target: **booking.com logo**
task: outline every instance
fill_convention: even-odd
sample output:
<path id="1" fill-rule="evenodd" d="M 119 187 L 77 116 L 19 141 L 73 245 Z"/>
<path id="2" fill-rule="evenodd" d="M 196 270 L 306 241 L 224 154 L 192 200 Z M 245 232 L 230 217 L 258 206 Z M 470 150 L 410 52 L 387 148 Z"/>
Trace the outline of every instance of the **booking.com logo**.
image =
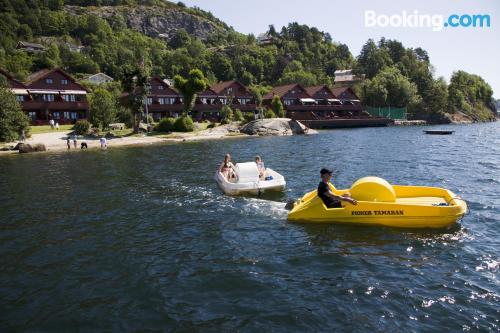
<path id="1" fill-rule="evenodd" d="M 434 31 L 440 31 L 444 28 L 456 28 L 460 27 L 467 28 L 489 28 L 491 24 L 491 19 L 489 14 L 451 14 L 446 19 L 444 15 L 438 14 L 431 15 L 429 14 L 420 14 L 416 9 L 411 13 L 404 11 L 400 14 L 387 15 L 385 14 L 378 14 L 373 10 L 365 10 L 365 27 L 380 27 L 413 28 L 430 28 Z"/>

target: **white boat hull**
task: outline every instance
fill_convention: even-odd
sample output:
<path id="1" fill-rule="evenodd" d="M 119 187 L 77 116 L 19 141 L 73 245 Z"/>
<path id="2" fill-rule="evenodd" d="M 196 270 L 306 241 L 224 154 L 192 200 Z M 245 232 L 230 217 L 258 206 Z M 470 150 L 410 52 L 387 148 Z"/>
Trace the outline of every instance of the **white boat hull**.
<path id="1" fill-rule="evenodd" d="M 252 194 L 257 195 L 261 194 L 266 191 L 281 191 L 285 189 L 286 185 L 284 177 L 280 174 L 267 167 L 265 176 L 257 181 L 249 182 L 232 182 L 228 181 L 224 175 L 219 171 L 216 172 L 215 177 L 217 183 L 223 192 L 227 195 Z M 267 180 L 261 179 L 272 175 L 273 179 L 271 180 Z"/>

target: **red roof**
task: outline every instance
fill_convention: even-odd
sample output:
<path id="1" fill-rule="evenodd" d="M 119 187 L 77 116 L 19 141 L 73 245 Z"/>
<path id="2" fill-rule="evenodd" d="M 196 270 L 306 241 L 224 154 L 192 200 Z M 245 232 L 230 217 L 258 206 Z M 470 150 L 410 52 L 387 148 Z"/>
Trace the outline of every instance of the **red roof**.
<path id="1" fill-rule="evenodd" d="M 200 96 L 211 96 L 215 95 L 216 96 L 218 95 L 215 91 L 210 88 L 208 88 L 202 92 L 197 95 Z"/>
<path id="2" fill-rule="evenodd" d="M 172 93 L 179 95 L 179 93 L 177 89 L 172 85 L 172 86 L 165 82 L 164 80 L 157 76 L 155 76 L 150 79 L 150 83 L 151 85 L 152 81 L 156 81 L 161 84 L 168 89 L 172 91 Z"/>
<path id="3" fill-rule="evenodd" d="M 236 83 L 238 85 L 243 88 L 244 92 L 248 92 L 246 86 L 245 86 L 240 82 L 237 80 L 231 80 L 229 81 L 225 81 L 214 84 L 210 86 L 210 89 L 216 93 L 218 94 L 222 94 L 226 88 L 227 88 Z"/>
<path id="4" fill-rule="evenodd" d="M 336 88 L 333 88 L 332 91 L 334 95 L 338 98 L 341 94 L 345 92 L 350 92 L 348 93 L 352 94 L 357 97 L 357 96 L 354 92 L 350 87 L 340 87 Z"/>
<path id="5" fill-rule="evenodd" d="M 88 90 L 84 87 L 76 82 L 76 80 L 70 75 L 61 69 L 59 68 L 55 68 L 53 69 L 45 69 L 35 72 L 28 76 L 28 78 L 26 82 L 27 87 L 28 86 L 54 72 L 58 72 L 80 88 L 88 92 Z"/>
<path id="6" fill-rule="evenodd" d="M 296 87 L 300 88 L 308 94 L 306 90 L 300 84 L 297 83 L 291 84 L 273 87 L 271 91 L 265 95 L 263 96 L 263 100 L 272 99 L 275 95 L 280 97 L 280 98 L 290 91 L 291 90 Z"/>
<path id="7" fill-rule="evenodd" d="M 16 79 L 8 72 L 0 68 L 0 74 L 4 75 L 7 79 L 7 83 L 10 87 L 11 88 L 26 88 L 26 86 L 20 81 Z"/>
<path id="8" fill-rule="evenodd" d="M 329 87 L 325 84 L 321 85 L 319 85 L 305 88 L 307 93 L 312 97 L 313 96 L 319 91 L 324 88 L 325 88 L 330 91 L 333 95 L 335 95 L 330 87 Z"/>

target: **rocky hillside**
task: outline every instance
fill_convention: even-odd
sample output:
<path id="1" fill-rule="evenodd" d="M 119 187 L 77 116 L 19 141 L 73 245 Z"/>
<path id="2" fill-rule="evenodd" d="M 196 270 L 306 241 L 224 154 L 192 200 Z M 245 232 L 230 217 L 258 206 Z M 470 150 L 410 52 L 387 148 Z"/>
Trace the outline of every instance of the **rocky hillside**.
<path id="1" fill-rule="evenodd" d="M 97 16 L 107 20 L 124 21 L 127 27 L 151 37 L 159 37 L 168 41 L 172 38 L 179 29 L 184 29 L 191 36 L 204 40 L 212 33 L 226 30 L 226 28 L 206 18 L 192 14 L 180 8 L 176 8 L 156 6 L 135 6 L 137 7 L 120 6 L 82 7 L 68 5 L 64 7 L 65 12 L 74 15 L 81 15 L 85 14 Z"/>

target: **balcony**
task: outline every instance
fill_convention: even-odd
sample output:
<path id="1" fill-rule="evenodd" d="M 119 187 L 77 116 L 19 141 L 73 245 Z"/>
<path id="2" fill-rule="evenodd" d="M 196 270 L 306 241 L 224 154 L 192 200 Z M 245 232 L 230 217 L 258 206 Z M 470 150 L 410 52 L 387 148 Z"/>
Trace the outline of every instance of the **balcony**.
<path id="1" fill-rule="evenodd" d="M 155 103 L 148 105 L 148 112 L 182 112 L 184 107 L 183 104 L 158 104 Z M 220 112 L 224 104 L 195 104 L 192 111 L 211 112 Z M 229 106 L 234 110 L 239 109 L 242 111 L 255 111 L 258 107 L 254 104 L 233 104 Z"/>
<path id="2" fill-rule="evenodd" d="M 89 106 L 88 102 L 84 101 L 78 102 L 54 101 L 53 102 L 43 101 L 23 101 L 20 103 L 22 109 L 26 111 L 47 110 L 58 110 L 62 111 L 83 110 L 88 110 Z"/>
<path id="3" fill-rule="evenodd" d="M 286 105 L 284 106 L 287 111 L 359 111 L 363 110 L 363 109 L 362 105 Z"/>

